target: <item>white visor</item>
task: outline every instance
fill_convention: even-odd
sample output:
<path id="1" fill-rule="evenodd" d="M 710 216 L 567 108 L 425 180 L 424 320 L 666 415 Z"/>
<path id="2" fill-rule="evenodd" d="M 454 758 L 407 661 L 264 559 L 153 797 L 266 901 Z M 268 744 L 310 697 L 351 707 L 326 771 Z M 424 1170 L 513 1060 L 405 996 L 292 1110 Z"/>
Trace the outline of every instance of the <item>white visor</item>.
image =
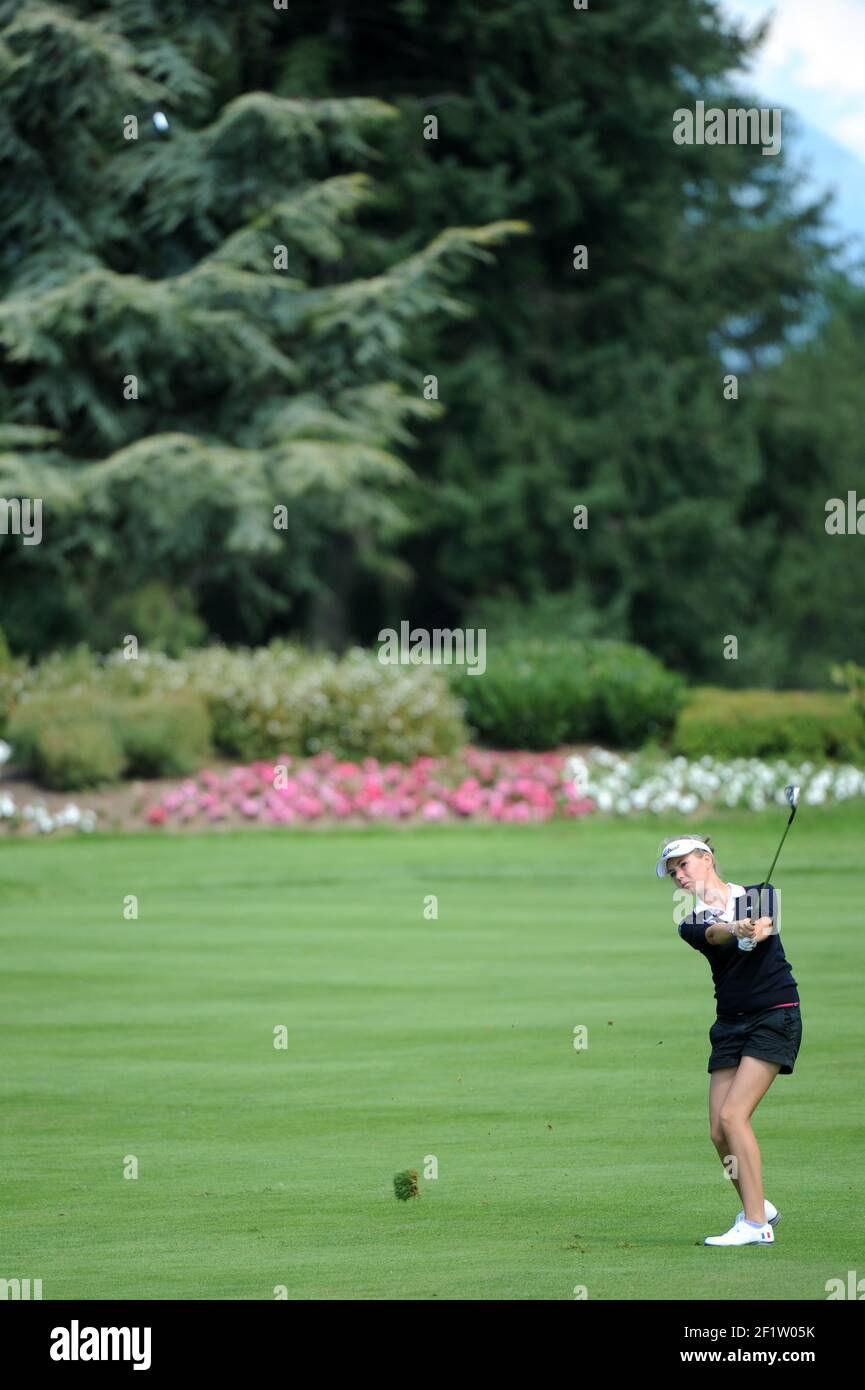
<path id="1" fill-rule="evenodd" d="M 658 860 L 656 866 L 656 873 L 659 878 L 665 878 L 667 871 L 666 865 L 668 859 L 686 854 L 695 849 L 704 850 L 711 853 L 708 845 L 698 839 L 690 838 L 682 838 L 672 842 L 665 847 L 661 856 Z"/>

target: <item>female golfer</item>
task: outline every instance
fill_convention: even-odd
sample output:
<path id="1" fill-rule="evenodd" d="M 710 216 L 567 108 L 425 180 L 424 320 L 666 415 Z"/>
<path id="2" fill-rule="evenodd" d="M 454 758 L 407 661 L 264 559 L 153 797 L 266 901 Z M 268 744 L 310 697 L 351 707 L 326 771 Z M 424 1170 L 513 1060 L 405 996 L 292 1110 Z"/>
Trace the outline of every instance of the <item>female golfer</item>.
<path id="1" fill-rule="evenodd" d="M 665 842 L 655 868 L 659 877 L 670 876 L 677 888 L 694 896 L 695 908 L 678 926 L 680 936 L 708 959 L 714 983 L 717 1017 L 708 1034 L 712 1049 L 708 1064 L 710 1135 L 724 1167 L 733 1156 L 733 1180 L 743 1204 L 732 1227 L 723 1234 L 705 1238 L 706 1245 L 772 1244 L 779 1213 L 770 1201 L 764 1200 L 760 1152 L 751 1124 L 752 1114 L 778 1073 L 791 1075 L 802 1037 L 798 990 L 777 931 L 774 890 L 768 884 L 758 900 L 759 885 L 746 886 L 725 882 L 718 874 L 711 840 L 684 835 Z M 767 905 L 770 915 L 751 918 L 758 901 Z"/>

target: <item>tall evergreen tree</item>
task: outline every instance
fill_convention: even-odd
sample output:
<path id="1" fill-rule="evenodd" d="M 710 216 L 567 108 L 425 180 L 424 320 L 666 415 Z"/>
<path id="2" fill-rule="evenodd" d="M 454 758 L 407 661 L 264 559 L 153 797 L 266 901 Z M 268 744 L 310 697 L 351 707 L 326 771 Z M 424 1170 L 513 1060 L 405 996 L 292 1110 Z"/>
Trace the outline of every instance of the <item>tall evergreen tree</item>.
<path id="1" fill-rule="evenodd" d="M 5 200 L 0 211 L 0 344 L 2 351 L 0 494 L 43 499 L 42 545 L 0 537 L 3 622 L 14 645 L 31 650 L 78 636 L 105 645 L 124 635 L 140 591 L 159 579 L 227 639 L 257 641 L 279 624 L 302 622 L 332 641 L 347 636 L 340 599 L 364 572 L 386 570 L 411 474 L 402 458 L 414 423 L 433 414 L 408 348 L 408 332 L 426 318 L 459 312 L 449 290 L 460 265 L 519 229 L 508 223 L 448 230 L 442 216 L 435 235 L 408 255 L 379 252 L 377 274 L 366 278 L 359 268 L 357 215 L 374 194 L 369 179 L 350 165 L 370 158 L 372 140 L 396 112 L 375 98 L 317 99 L 254 89 L 255 81 L 273 86 L 270 43 L 284 16 L 251 4 L 40 4 L 7 2 L 0 7 Z"/>
<path id="2" fill-rule="evenodd" d="M 389 176 L 376 227 L 409 249 L 423 243 L 443 205 L 458 223 L 517 216 L 532 226 L 470 290 L 476 313 L 443 336 L 434 324 L 424 335 L 423 357 L 441 370 L 445 416 L 423 436 L 415 457 L 422 482 L 415 534 L 405 552 L 426 577 L 427 614 L 476 614 L 490 595 L 524 601 L 524 629 L 541 614 L 540 596 L 551 591 L 563 600 L 544 609 L 553 625 L 634 637 L 696 675 L 721 647 L 714 633 L 683 646 L 683 635 L 710 609 L 725 632 L 745 626 L 764 584 L 768 543 L 750 502 L 764 475 L 756 416 L 760 373 L 811 315 L 827 253 L 822 238 L 822 205 L 797 206 L 787 155 L 765 156 L 757 145 L 675 145 L 674 113 L 701 100 L 724 109 L 749 105 L 727 82 L 761 40 L 733 30 L 710 0 L 625 0 L 587 8 L 513 0 L 482 7 L 473 0 L 388 0 L 374 7 L 354 0 L 299 0 L 292 8 L 310 73 L 333 94 L 387 92 L 401 118 L 382 132 Z M 739 374 L 739 401 L 724 399 L 724 378 L 733 364 Z M 574 532 L 573 507 L 589 505 L 588 530 Z M 438 117 L 437 140 L 420 138 L 427 116 Z M 574 269 L 573 247 L 587 246 L 588 269 Z"/>
<path id="3" fill-rule="evenodd" d="M 865 636 L 857 619 L 865 586 L 865 470 L 862 458 L 865 428 L 865 285 L 840 274 L 827 277 L 824 312 L 814 334 L 791 350 L 759 383 L 759 449 L 762 462 L 761 482 L 752 494 L 753 520 L 766 539 L 761 583 L 752 594 L 748 625 L 749 645 L 732 673 L 747 685 L 771 684 L 808 687 L 827 686 L 832 664 L 851 659 L 865 665 Z M 832 524 L 831 498 L 843 502 L 846 525 L 839 533 Z M 863 515 L 848 515 L 848 493 L 863 504 Z M 718 662 L 706 674 L 722 677 Z"/>

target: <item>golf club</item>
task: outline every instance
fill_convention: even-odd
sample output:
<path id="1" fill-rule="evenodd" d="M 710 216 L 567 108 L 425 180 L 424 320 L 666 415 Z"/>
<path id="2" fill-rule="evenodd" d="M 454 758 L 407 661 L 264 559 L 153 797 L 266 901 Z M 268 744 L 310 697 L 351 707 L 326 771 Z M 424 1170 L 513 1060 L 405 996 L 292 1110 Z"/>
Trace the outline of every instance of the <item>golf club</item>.
<path id="1" fill-rule="evenodd" d="M 785 839 L 796 813 L 799 801 L 800 787 L 791 785 L 785 788 L 785 799 L 792 809 L 786 826 L 774 858 L 767 874 L 760 886 L 760 892 L 770 880 L 782 848 Z"/>
<path id="2" fill-rule="evenodd" d="M 799 801 L 800 791 L 800 786 L 789 785 L 785 789 L 785 798 L 787 803 L 791 808 L 791 813 L 769 870 L 759 887 L 759 915 L 763 915 L 763 892 L 772 875 L 785 839 L 795 816 Z"/>

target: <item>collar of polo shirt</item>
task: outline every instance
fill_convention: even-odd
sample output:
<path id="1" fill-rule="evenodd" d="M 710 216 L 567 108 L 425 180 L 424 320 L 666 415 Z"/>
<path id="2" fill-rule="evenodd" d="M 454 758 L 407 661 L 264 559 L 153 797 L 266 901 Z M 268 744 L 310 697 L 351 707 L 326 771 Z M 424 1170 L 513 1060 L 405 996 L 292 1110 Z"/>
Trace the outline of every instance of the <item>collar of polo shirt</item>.
<path id="1" fill-rule="evenodd" d="M 728 901 L 722 912 L 717 906 L 707 904 L 697 895 L 694 913 L 704 913 L 710 915 L 717 921 L 732 922 L 734 918 L 736 899 L 746 895 L 745 886 L 733 883 L 726 883 L 729 893 Z"/>

